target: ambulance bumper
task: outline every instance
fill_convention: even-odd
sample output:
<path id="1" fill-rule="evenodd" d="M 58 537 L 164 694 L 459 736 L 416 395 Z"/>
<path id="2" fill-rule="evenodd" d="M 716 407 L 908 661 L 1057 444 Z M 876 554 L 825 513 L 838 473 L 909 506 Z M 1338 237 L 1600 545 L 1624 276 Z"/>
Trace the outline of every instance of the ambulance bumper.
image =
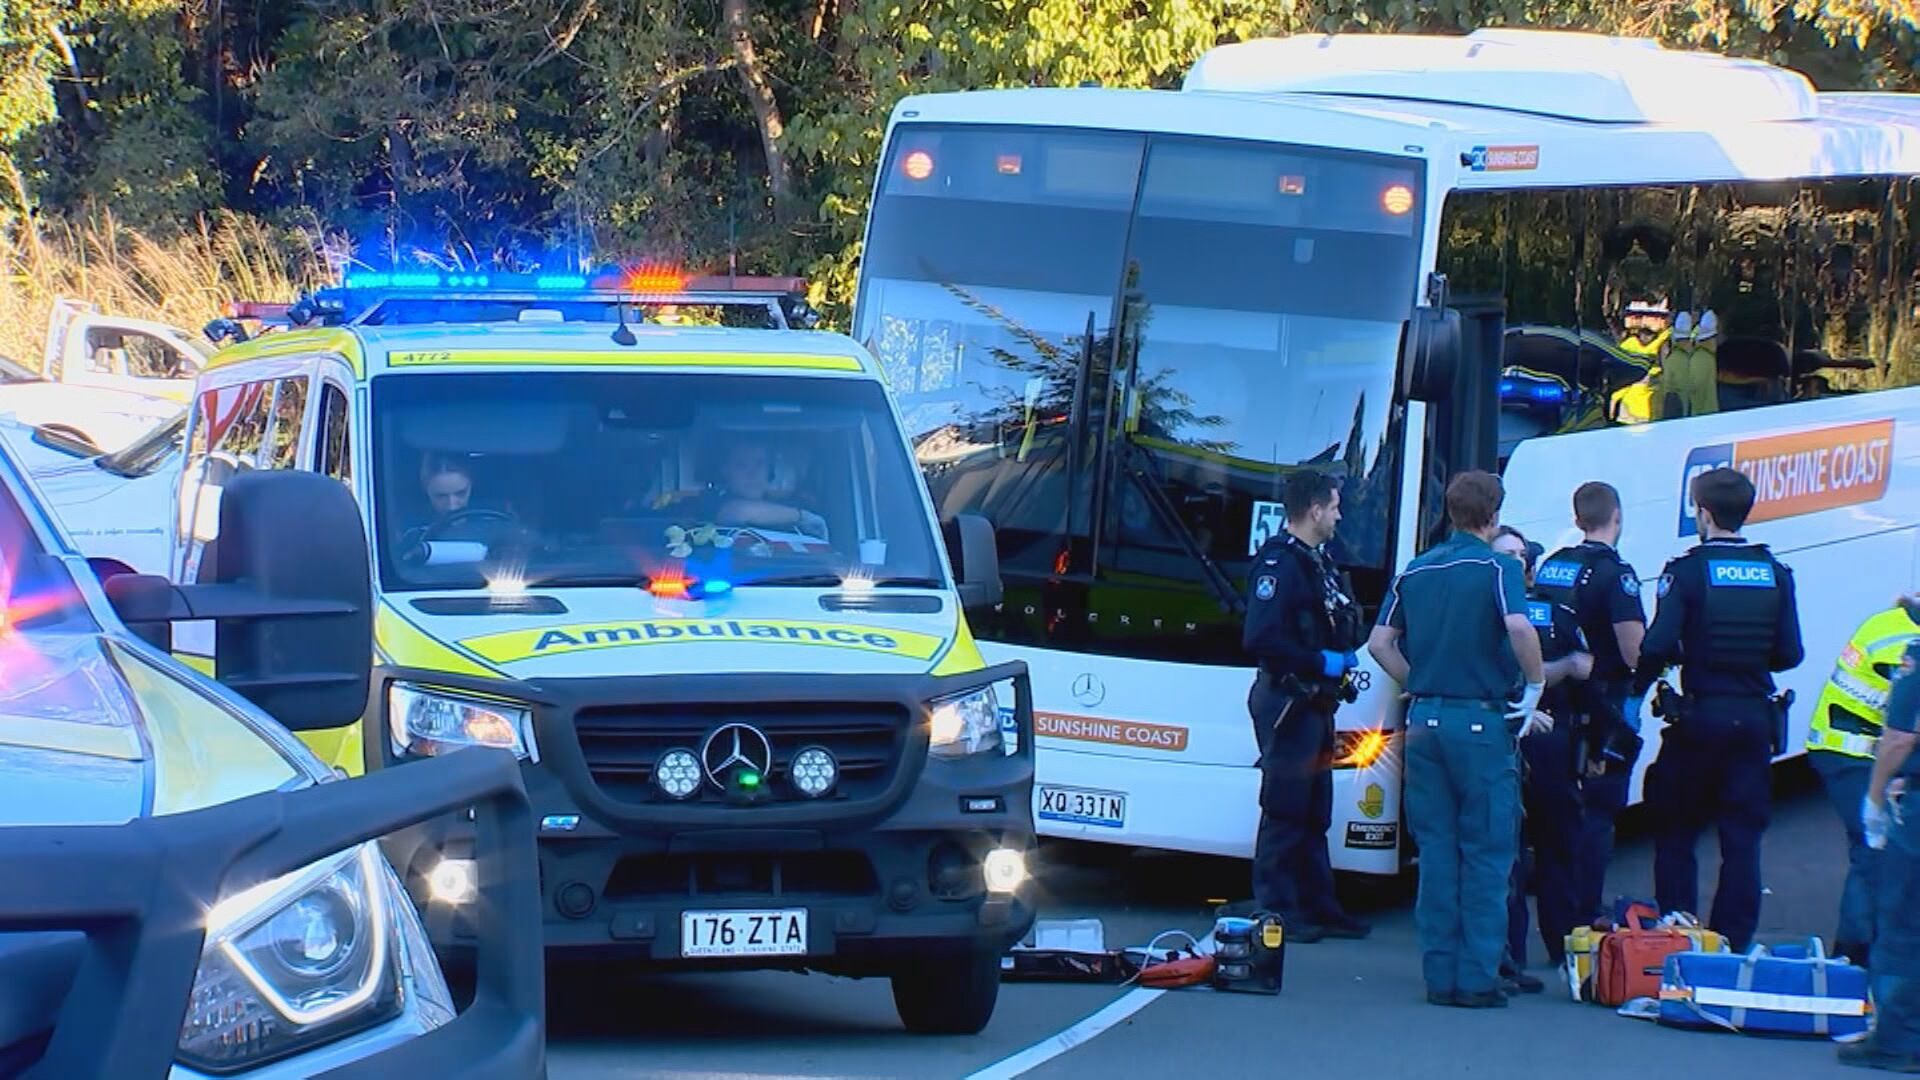
<path id="1" fill-rule="evenodd" d="M 584 680 L 574 687 L 529 686 L 542 760 L 522 767 L 537 824 L 543 936 L 547 949 L 651 969 L 805 969 L 853 975 L 887 974 L 919 959 L 959 952 L 1002 952 L 1026 934 L 1034 919 L 1033 886 L 1009 868 L 1030 865 L 1034 839 L 1030 806 L 1033 772 L 1030 696 L 1024 666 L 1013 663 L 950 679 L 790 675 L 764 687 L 754 677 Z M 641 745 L 672 726 L 678 708 L 697 705 L 703 727 L 743 721 L 765 729 L 777 760 L 767 777 L 780 796 L 752 805 L 734 804 L 712 792 L 679 802 L 635 783 L 624 767 L 657 753 Z M 832 718 L 898 704 L 901 716 L 918 717 L 925 703 L 1010 679 L 1015 685 L 1016 750 L 951 758 L 929 755 L 926 722 L 911 722 L 892 734 L 891 751 L 863 758 L 860 741 L 833 728 Z M 475 943 L 472 905 L 436 895 L 435 871 L 443 859 L 462 859 L 471 826 L 457 817 L 430 822 L 388 840 L 388 853 L 422 909 L 432 943 L 454 965 Z M 846 780 L 834 795 L 811 800 L 795 795 L 781 770 L 798 742 L 779 711 L 797 703 L 809 706 L 804 742 L 827 746 L 849 763 Z M 607 710 L 641 709 L 608 702 L 644 702 L 659 715 L 616 717 L 635 736 L 608 749 Z M 447 676 L 394 671 L 382 677 L 447 686 Z M 779 941 L 731 942 L 769 927 L 779 928 Z"/>

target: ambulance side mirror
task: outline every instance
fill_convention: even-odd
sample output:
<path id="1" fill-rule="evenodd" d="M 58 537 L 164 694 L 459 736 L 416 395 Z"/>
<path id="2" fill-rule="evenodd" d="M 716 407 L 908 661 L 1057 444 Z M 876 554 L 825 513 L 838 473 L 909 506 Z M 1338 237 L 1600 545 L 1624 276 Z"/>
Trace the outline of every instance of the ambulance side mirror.
<path id="1" fill-rule="evenodd" d="M 219 555 L 212 582 L 181 586 L 151 575 L 119 574 L 105 579 L 103 589 L 127 627 L 159 647 L 166 647 L 172 622 L 214 621 L 216 678 L 294 731 L 340 727 L 359 720 L 370 694 L 373 610 L 368 545 L 356 502 L 348 488 L 325 476 L 298 471 L 264 470 L 240 472 L 227 481 L 220 503 Z"/>
<path id="2" fill-rule="evenodd" d="M 1463 352 L 1462 320 L 1458 311 L 1442 306 L 1417 307 L 1404 325 L 1400 355 L 1400 367 L 1403 393 L 1408 399 L 1429 402 L 1444 401 L 1451 396 Z"/>
<path id="3" fill-rule="evenodd" d="M 1003 593 L 994 527 L 988 519 L 978 514 L 957 514 L 942 529 L 958 580 L 958 593 L 961 606 L 965 611 L 996 606 L 1002 601 Z"/>

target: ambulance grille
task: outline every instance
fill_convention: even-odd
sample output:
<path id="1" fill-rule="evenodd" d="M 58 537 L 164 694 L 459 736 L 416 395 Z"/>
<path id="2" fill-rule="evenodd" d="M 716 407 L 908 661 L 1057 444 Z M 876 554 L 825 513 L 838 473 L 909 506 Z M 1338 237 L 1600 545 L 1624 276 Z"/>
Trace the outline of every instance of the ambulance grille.
<path id="1" fill-rule="evenodd" d="M 698 704 L 597 706 L 580 709 L 574 723 L 584 759 L 595 782 L 612 798 L 633 803 L 671 803 L 652 783 L 655 762 L 671 748 L 686 748 L 698 754 L 709 733 L 726 723 L 747 723 L 766 733 L 773 752 L 770 786 L 776 802 L 802 801 L 787 781 L 789 765 L 796 753 L 807 746 L 825 747 L 840 765 L 836 791 L 825 799 L 865 799 L 883 794 L 898 766 L 909 720 L 907 710 L 893 703 L 769 703 L 764 705 Z M 724 805 L 723 794 L 709 782 L 691 802 Z"/>

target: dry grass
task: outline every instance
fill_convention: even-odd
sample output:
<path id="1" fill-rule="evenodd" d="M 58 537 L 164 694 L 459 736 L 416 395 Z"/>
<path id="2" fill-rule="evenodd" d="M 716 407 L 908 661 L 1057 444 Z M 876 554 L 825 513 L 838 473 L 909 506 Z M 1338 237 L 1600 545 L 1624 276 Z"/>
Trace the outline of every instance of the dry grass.
<path id="1" fill-rule="evenodd" d="M 208 320 L 221 316 L 224 304 L 237 299 L 287 301 L 328 280 L 326 263 L 314 246 L 296 235 L 280 233 L 261 221 L 238 215 L 222 215 L 174 238 L 160 241 L 119 224 L 110 216 L 42 229 L 26 226 L 0 236 L 0 353 L 34 369 L 40 366 L 48 320 L 56 298 L 71 297 L 93 302 L 103 313 L 159 321 L 197 332 Z"/>

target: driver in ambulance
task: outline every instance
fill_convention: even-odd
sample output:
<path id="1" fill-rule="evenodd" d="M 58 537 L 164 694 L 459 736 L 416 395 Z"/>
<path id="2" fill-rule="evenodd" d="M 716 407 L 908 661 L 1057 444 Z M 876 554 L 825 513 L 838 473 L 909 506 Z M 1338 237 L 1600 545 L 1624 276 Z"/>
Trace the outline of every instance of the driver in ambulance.
<path id="1" fill-rule="evenodd" d="M 490 553 L 492 548 L 519 532 L 517 518 L 509 511 L 473 504 L 472 499 L 474 484 L 471 467 L 457 456 L 430 452 L 421 458 L 421 484 L 433 517 L 430 521 L 407 530 L 400 538 L 401 561 L 416 563 L 435 561 L 433 541 L 460 546 L 443 548 L 443 554 L 453 555 L 456 562 L 478 561 Z M 455 554 L 475 543 L 484 547 L 471 560 Z"/>

